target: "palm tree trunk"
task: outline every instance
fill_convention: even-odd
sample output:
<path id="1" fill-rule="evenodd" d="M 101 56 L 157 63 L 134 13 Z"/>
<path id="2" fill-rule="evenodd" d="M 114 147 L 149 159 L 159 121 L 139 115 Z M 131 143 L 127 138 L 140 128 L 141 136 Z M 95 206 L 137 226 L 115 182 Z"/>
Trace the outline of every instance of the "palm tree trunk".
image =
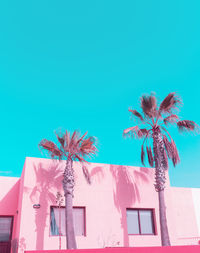
<path id="1" fill-rule="evenodd" d="M 159 201 L 159 212 L 160 220 L 161 234 L 161 238 L 162 246 L 170 246 L 170 242 L 168 230 L 167 224 L 166 213 L 166 209 L 164 195 L 164 190 L 160 191 L 158 191 Z"/>
<path id="2" fill-rule="evenodd" d="M 74 180 L 74 173 L 72 165 L 72 161 L 71 157 L 68 157 L 65 168 L 63 176 L 63 185 L 65 200 L 65 217 L 66 237 L 66 248 L 69 249 L 75 249 L 77 248 L 76 243 L 74 228 L 73 213 L 73 200 Z"/>
<path id="3" fill-rule="evenodd" d="M 159 203 L 159 212 L 160 222 L 161 238 L 162 246 L 170 246 L 170 242 L 167 223 L 166 213 L 166 209 L 164 195 L 165 181 L 166 183 L 165 171 L 168 167 L 166 152 L 164 148 L 164 144 L 163 142 L 161 133 L 159 128 L 158 127 L 153 129 L 153 148 L 154 152 L 155 168 L 155 189 L 158 193 Z"/>

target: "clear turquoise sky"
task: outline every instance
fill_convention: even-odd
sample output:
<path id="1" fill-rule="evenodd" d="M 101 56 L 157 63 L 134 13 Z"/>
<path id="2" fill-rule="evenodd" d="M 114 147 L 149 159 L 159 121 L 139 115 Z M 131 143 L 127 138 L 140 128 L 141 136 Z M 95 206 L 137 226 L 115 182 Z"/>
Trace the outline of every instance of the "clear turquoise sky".
<path id="1" fill-rule="evenodd" d="M 26 156 L 33 157 L 43 157 L 38 149 L 38 143 L 43 138 L 54 139 L 54 130 L 63 129 L 73 130 L 78 129 L 83 133 L 87 130 L 89 134 L 97 137 L 99 153 L 92 161 L 97 162 L 141 166 L 140 157 L 140 151 L 141 141 L 133 139 L 122 139 L 123 129 L 133 125 L 128 110 L 129 105 L 139 110 L 139 97 L 154 90 L 161 101 L 169 93 L 175 91 L 182 97 L 184 103 L 180 113 L 181 118 L 193 120 L 200 124 L 200 35 L 199 31 L 200 23 L 200 0 L 193 1 L 177 0 L 160 1 L 136 0 L 115 1 L 111 0 L 59 1 L 46 0 L 14 1 L 0 2 L 0 62 L 1 154 L 0 175 L 7 176 L 20 176 Z M 176 129 L 170 129 L 180 153 L 181 163 L 174 169 L 170 163 L 170 172 L 171 184 L 175 186 L 200 187 L 200 136 L 180 135 Z"/>

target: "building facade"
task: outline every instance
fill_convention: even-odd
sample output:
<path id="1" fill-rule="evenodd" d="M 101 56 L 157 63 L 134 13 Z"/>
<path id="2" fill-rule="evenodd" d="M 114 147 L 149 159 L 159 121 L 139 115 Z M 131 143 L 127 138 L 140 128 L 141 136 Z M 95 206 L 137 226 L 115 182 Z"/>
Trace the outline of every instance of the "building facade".
<path id="1" fill-rule="evenodd" d="M 93 248 L 116 247 L 161 246 L 159 219 L 158 198 L 154 188 L 154 169 L 150 168 L 118 165 L 100 164 L 90 163 L 86 165 L 90 175 L 90 184 L 85 178 L 80 163 L 76 162 L 74 164 L 75 175 L 74 208 L 75 231 L 77 243 L 77 247 L 81 249 Z M 65 163 L 50 159 L 30 158 L 26 158 L 21 178 L 0 177 L 0 252 L 22 253 L 26 250 L 35 250 L 66 249 L 64 222 L 64 202 L 62 202 L 60 208 L 58 202 L 58 192 L 63 197 L 62 182 L 62 175 Z M 167 217 L 170 239 L 172 245 L 195 245 L 199 244 L 200 236 L 200 189 L 170 187 L 168 176 L 165 194 Z"/>

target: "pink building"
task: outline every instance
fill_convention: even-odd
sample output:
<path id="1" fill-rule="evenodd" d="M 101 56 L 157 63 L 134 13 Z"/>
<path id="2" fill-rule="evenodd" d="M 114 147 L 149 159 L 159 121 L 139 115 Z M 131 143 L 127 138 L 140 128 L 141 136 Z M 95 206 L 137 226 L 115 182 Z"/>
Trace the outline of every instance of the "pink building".
<path id="1" fill-rule="evenodd" d="M 84 177 L 79 162 L 74 164 L 76 182 L 74 196 L 74 208 L 75 230 L 78 248 L 80 249 L 93 248 L 116 247 L 161 246 L 159 221 L 158 200 L 158 196 L 154 189 L 154 169 L 141 167 L 134 167 L 117 165 L 99 164 L 91 163 L 87 165 L 91 178 L 91 184 L 88 184 Z M 61 206 L 60 210 L 56 201 L 57 191 L 63 195 L 62 186 L 62 174 L 65 163 L 49 159 L 30 158 L 26 158 L 24 167 L 21 178 L 16 178 L 0 177 L 0 253 L 21 253 L 25 250 L 59 249 L 59 228 L 64 235 L 64 210 Z M 165 194 L 169 232 L 170 238 L 172 245 L 195 245 L 199 244 L 200 236 L 200 189 L 170 187 L 168 179 Z M 61 249 L 65 249 L 65 236 L 61 236 Z"/>

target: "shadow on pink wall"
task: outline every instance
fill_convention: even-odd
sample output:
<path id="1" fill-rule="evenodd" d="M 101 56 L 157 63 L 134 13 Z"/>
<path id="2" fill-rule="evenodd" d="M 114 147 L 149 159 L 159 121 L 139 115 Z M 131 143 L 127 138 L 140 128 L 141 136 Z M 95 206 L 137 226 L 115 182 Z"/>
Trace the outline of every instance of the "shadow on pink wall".
<path id="1" fill-rule="evenodd" d="M 99 184 L 104 177 L 104 175 L 103 168 L 99 166 L 97 166 L 93 168 L 92 169 L 90 173 L 90 178 L 92 178 L 96 180 L 97 180 L 97 181 Z"/>
<path id="2" fill-rule="evenodd" d="M 3 198 L 0 202 L 0 215 L 5 215 L 12 216 L 14 217 L 13 224 L 12 233 L 12 237 L 11 246 L 13 250 L 13 253 L 15 253 L 14 249 L 17 248 L 18 240 L 16 237 L 16 229 L 18 213 L 17 207 L 18 209 L 18 198 L 19 192 L 20 180 L 18 180 L 8 192 Z"/>
<path id="3" fill-rule="evenodd" d="M 138 188 L 139 182 L 141 182 L 148 183 L 149 171 L 147 168 L 143 168 L 141 167 L 138 172 L 138 170 L 130 171 L 128 167 L 127 166 L 123 166 L 121 165 L 117 167 L 117 166 L 110 165 L 110 170 L 116 184 L 113 193 L 114 202 L 117 209 L 120 212 L 121 216 L 121 227 L 123 230 L 123 236 L 124 244 L 122 244 L 126 247 L 129 247 L 129 239 L 127 231 L 126 210 L 127 207 L 130 207 L 137 202 L 140 202 L 140 193 Z"/>
<path id="4" fill-rule="evenodd" d="M 0 208 L 0 215 L 15 215 L 17 210 L 18 198 L 19 190 L 20 180 L 18 180 L 9 191 L 3 198 L 1 201 Z"/>
<path id="5" fill-rule="evenodd" d="M 50 166 L 46 167 L 41 163 L 39 163 L 36 167 L 35 163 L 33 166 L 36 177 L 36 185 L 33 189 L 30 195 L 31 202 L 34 203 L 34 199 L 37 199 L 37 196 L 39 196 L 38 203 L 40 204 L 41 208 L 39 209 L 35 209 L 35 213 L 36 233 L 37 237 L 36 238 L 36 249 L 39 250 L 43 250 L 44 246 L 44 237 L 47 215 L 49 212 L 49 203 L 55 203 L 56 199 L 57 190 L 61 191 L 62 185 L 62 172 L 63 172 L 61 168 L 59 168 L 59 164 L 57 161 L 56 163 L 52 161 L 52 163 Z M 56 189 L 56 192 L 52 192 L 52 189 Z M 50 221 L 47 222 L 50 224 Z"/>

